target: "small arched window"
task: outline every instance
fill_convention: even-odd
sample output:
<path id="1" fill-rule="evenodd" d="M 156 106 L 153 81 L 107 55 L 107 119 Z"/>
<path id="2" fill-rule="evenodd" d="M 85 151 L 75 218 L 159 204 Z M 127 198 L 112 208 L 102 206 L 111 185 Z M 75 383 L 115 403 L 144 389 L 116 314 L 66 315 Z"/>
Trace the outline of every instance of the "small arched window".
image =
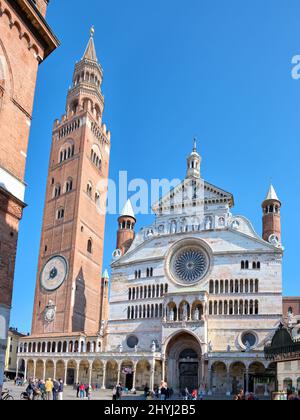
<path id="1" fill-rule="evenodd" d="M 90 254 L 92 254 L 93 250 L 93 244 L 91 239 L 89 239 L 87 245 L 87 252 Z"/>
<path id="2" fill-rule="evenodd" d="M 66 183 L 65 192 L 67 193 L 73 190 L 73 182 L 72 178 L 69 178 L 67 182 Z"/>
<path id="3" fill-rule="evenodd" d="M 61 188 L 60 184 L 57 184 L 54 189 L 54 193 L 53 194 L 54 198 L 58 198 L 61 194 Z"/>
<path id="4" fill-rule="evenodd" d="M 93 184 L 89 183 L 87 185 L 87 195 L 90 197 L 92 197 L 92 185 Z"/>

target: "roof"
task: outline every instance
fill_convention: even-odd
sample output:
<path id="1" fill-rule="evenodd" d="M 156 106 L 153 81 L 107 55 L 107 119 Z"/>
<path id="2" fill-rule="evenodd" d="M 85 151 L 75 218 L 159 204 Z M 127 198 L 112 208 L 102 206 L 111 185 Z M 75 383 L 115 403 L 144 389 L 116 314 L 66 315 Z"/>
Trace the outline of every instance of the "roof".
<path id="1" fill-rule="evenodd" d="M 92 35 L 90 38 L 82 59 L 86 59 L 91 61 L 98 62 L 95 46 L 94 39 Z"/>
<path id="2" fill-rule="evenodd" d="M 126 203 L 121 213 L 121 216 L 126 216 L 131 217 L 135 219 L 135 216 L 132 205 L 130 198 Z"/>
<path id="3" fill-rule="evenodd" d="M 270 200 L 274 200 L 279 201 L 279 199 L 275 190 L 273 186 L 274 185 L 271 185 L 268 192 L 267 197 L 266 195 L 265 201 Z"/>

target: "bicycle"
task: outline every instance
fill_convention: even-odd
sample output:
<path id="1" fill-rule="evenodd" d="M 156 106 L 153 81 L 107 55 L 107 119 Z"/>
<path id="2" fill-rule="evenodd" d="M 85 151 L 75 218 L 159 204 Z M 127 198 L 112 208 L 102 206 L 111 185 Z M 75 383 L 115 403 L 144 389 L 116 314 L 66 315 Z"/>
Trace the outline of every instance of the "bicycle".
<path id="1" fill-rule="evenodd" d="M 4 390 L 1 394 L 1 399 L 4 400 L 12 400 L 10 401 L 14 400 L 14 399 L 10 393 L 10 391 L 8 390 Z"/>

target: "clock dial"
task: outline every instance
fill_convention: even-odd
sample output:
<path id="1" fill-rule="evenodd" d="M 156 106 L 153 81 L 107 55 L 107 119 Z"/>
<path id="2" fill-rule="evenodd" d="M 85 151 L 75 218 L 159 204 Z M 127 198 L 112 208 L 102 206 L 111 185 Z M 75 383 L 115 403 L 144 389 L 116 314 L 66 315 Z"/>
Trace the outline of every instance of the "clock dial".
<path id="1" fill-rule="evenodd" d="M 51 292 L 56 290 L 61 287 L 65 280 L 68 274 L 68 264 L 65 258 L 61 256 L 55 256 L 48 261 L 45 265 L 41 273 L 40 279 L 42 287 L 47 291 Z"/>

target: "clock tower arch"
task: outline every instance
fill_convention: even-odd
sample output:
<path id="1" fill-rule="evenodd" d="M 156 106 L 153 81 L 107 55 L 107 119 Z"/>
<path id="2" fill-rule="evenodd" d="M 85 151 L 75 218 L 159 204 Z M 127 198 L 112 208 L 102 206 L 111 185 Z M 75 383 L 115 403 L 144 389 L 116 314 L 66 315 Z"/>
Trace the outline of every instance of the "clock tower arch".
<path id="1" fill-rule="evenodd" d="M 66 113 L 60 120 L 56 120 L 54 124 L 41 238 L 32 326 L 32 335 L 51 334 L 70 334 L 75 333 L 98 334 L 103 320 L 100 312 L 102 296 L 101 278 L 105 224 L 105 209 L 110 152 L 110 133 L 102 122 L 104 107 L 104 99 L 101 88 L 103 79 L 103 71 L 97 57 L 94 40 L 94 31 L 92 27 L 90 38 L 82 58 L 75 66 L 72 86 L 69 90 L 66 103 Z"/>

